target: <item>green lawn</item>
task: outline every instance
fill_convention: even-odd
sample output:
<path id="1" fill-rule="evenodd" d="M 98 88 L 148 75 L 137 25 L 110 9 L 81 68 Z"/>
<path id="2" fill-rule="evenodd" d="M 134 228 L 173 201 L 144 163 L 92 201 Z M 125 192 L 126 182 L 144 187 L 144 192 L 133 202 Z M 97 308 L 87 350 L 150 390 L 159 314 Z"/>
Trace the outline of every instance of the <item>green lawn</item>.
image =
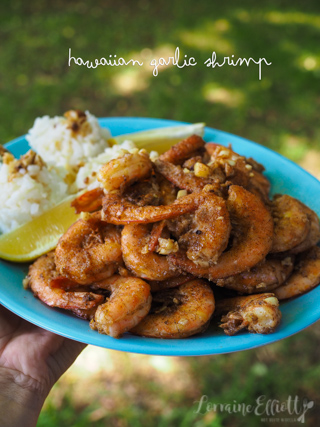
<path id="1" fill-rule="evenodd" d="M 243 1 L 213 2 L 209 0 L 185 1 L 174 0 L 158 2 L 146 0 L 120 2 L 110 1 L 30 1 L 14 0 L 1 2 L 0 27 L 0 142 L 4 143 L 26 132 L 38 115 L 59 115 L 71 108 L 87 109 L 97 116 L 124 116 L 155 117 L 192 122 L 204 122 L 210 126 L 243 136 L 276 150 L 320 176 L 320 137 L 319 118 L 320 96 L 320 10 L 318 1 Z M 210 402 L 252 404 L 259 395 L 283 401 L 290 395 L 315 401 L 315 407 L 306 414 L 306 425 L 315 425 L 320 416 L 320 371 L 319 364 L 320 326 L 316 325 L 295 336 L 275 344 L 241 353 L 211 357 L 165 359 L 172 368 L 155 367 L 153 359 L 147 356 L 133 356 L 106 352 L 115 369 L 67 375 L 60 380 L 51 393 L 39 421 L 39 426 L 198 426 L 261 426 L 261 417 L 210 411 L 204 414 L 196 414 L 196 401 L 206 394 Z M 112 67 L 108 66 L 91 69 L 73 64 L 68 67 L 68 51 L 71 47 L 73 56 L 93 61 L 97 58 L 114 56 L 143 61 L 143 66 Z M 257 65 L 206 67 L 204 63 L 215 51 L 219 63 L 224 57 L 266 59 L 271 65 L 262 67 L 262 77 L 259 81 Z M 198 65 L 181 68 L 171 66 L 161 69 L 155 78 L 149 63 L 151 59 L 172 56 L 177 46 L 181 57 L 194 57 Z M 297 424 L 279 420 L 271 424 L 281 426 Z"/>

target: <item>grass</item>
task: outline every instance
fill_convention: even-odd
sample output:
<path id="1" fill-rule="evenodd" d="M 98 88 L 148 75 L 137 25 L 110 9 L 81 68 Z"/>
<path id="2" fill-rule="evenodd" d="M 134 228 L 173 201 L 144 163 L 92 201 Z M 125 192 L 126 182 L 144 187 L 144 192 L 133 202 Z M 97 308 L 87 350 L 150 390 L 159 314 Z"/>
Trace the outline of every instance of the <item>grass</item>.
<path id="1" fill-rule="evenodd" d="M 319 36 L 320 19 L 318 2 L 281 1 L 255 2 L 251 0 L 222 2 L 179 0 L 156 2 L 145 0 L 132 2 L 97 1 L 93 3 L 82 1 L 14 1 L 1 3 L 0 26 L 1 45 L 0 50 L 0 142 L 4 143 L 26 132 L 38 115 L 59 115 L 71 108 L 87 109 L 98 116 L 123 116 L 156 117 L 194 122 L 204 121 L 210 126 L 243 136 L 276 150 L 320 176 L 319 82 L 320 74 Z M 80 372 L 70 371 L 54 387 L 40 417 L 39 426 L 188 426 L 257 426 L 262 424 L 261 417 L 210 411 L 203 414 L 195 414 L 195 403 L 205 394 L 212 403 L 230 403 L 234 401 L 253 404 L 258 396 L 263 395 L 270 399 L 286 400 L 290 395 L 315 401 L 315 407 L 306 414 L 306 425 L 315 425 L 319 415 L 319 397 L 320 374 L 318 363 L 320 328 L 316 325 L 303 332 L 273 345 L 241 353 L 211 357 L 189 358 L 167 358 L 167 370 L 150 356 L 127 355 L 114 352 L 103 352 L 114 368 L 107 371 L 105 366 L 92 374 L 82 366 Z M 89 60 L 114 55 L 143 60 L 144 67 L 100 67 L 93 69 L 68 64 L 68 48 L 74 56 Z M 232 55 L 236 58 L 266 58 L 272 65 L 263 67 L 260 82 L 257 66 L 208 68 L 202 63 L 216 51 L 218 60 Z M 198 65 L 180 69 L 174 66 L 161 69 L 157 78 L 152 75 L 151 59 L 171 56 L 178 45 L 182 56 L 195 57 Z M 273 425 L 296 425 L 274 420 Z M 91 348 L 87 352 L 92 356 L 98 350 Z"/>
<path id="2" fill-rule="evenodd" d="M 300 425 L 293 420 L 299 416 L 285 411 L 273 415 L 266 412 L 272 401 L 287 402 L 290 395 L 292 400 L 299 398 L 297 408 L 301 409 L 303 398 L 314 402 L 314 407 L 306 412 L 306 425 L 315 425 L 319 415 L 319 377 L 320 371 L 318 361 L 320 327 L 316 325 L 307 330 L 283 341 L 257 349 L 228 355 L 183 358 L 136 355 L 89 347 L 85 350 L 76 363 L 55 386 L 49 397 L 39 420 L 39 426 L 71 425 L 112 426 L 199 426 L 237 426 L 241 427 L 267 425 Z M 246 412 L 242 413 L 244 406 L 251 405 L 256 408 L 259 397 L 263 403 L 257 410 L 258 414 Z M 227 404 L 232 405 L 236 404 L 236 410 L 227 408 Z M 207 401 L 200 405 L 202 395 Z M 280 420 L 285 418 L 290 419 L 287 423 Z M 262 419 L 269 419 L 264 425 Z"/>
<path id="3" fill-rule="evenodd" d="M 21 1 L 14 1 L 2 7 L 1 22 L 2 49 L 0 70 L 2 94 L 0 104 L 2 119 L 0 126 L 0 140 L 5 142 L 27 131 L 36 116 L 62 114 L 67 108 L 86 108 L 99 116 L 136 116 L 159 117 L 195 122 L 201 120 L 211 126 L 247 137 L 282 153 L 296 161 L 300 161 L 310 148 L 319 149 L 319 129 L 316 125 L 320 99 L 315 89 L 319 82 L 320 70 L 320 58 L 317 52 L 317 37 L 320 27 L 317 2 L 313 1 L 302 8 L 299 2 L 265 2 L 261 5 L 250 1 L 240 3 L 233 1 L 213 6 L 210 1 L 200 0 L 195 9 L 192 2 L 164 1 L 159 5 L 146 0 L 117 5 L 111 1 L 95 2 L 94 8 L 85 2 L 55 2 L 54 6 L 46 2 L 32 1 L 32 8 Z M 144 60 L 145 67 L 99 67 L 93 70 L 75 65 L 68 66 L 68 51 L 70 47 L 74 56 L 89 60 L 114 55 Z M 273 64 L 262 68 L 262 80 L 258 80 L 258 67 L 254 65 L 238 67 L 226 66 L 211 69 L 204 66 L 205 60 L 211 56 L 213 50 L 217 53 L 217 59 L 232 55 L 236 58 L 264 58 Z M 183 59 L 184 55 L 197 59 L 197 66 L 180 69 L 172 66 L 162 70 L 156 78 L 152 74 L 152 67 L 147 65 L 152 58 L 171 55 L 178 45 Z"/>

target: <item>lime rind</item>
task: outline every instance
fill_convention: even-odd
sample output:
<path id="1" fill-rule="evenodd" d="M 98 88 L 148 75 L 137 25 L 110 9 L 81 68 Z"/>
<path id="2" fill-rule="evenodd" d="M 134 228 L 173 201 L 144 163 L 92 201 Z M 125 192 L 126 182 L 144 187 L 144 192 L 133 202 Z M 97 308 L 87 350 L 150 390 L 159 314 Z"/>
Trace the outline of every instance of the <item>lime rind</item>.
<path id="1" fill-rule="evenodd" d="M 205 123 L 194 123 L 196 124 L 174 126 L 170 127 L 159 128 L 131 133 L 120 135 L 109 139 L 108 142 L 110 145 L 119 144 L 126 140 L 130 140 L 137 144 L 139 147 L 146 143 L 149 145 L 153 143 L 156 144 L 160 141 L 167 140 L 174 140 L 183 139 L 194 134 L 201 136 L 205 135 L 204 134 Z"/>
<path id="2" fill-rule="evenodd" d="M 71 202 L 77 195 L 72 195 L 62 201 L 62 202 L 35 218 L 31 221 L 22 225 L 16 229 L 0 236 L 0 258 L 11 261 L 20 262 L 24 262 L 32 260 L 49 251 L 54 249 L 61 235 L 66 231 L 68 227 L 76 221 L 79 217 L 71 206 Z"/>

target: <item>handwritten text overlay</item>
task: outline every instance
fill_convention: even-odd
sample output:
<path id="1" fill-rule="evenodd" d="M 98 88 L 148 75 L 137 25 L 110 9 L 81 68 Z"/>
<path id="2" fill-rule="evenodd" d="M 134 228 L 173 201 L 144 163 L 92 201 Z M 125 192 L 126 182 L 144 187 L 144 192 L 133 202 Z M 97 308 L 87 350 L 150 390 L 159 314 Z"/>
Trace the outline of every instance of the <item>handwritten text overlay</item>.
<path id="1" fill-rule="evenodd" d="M 136 59 L 130 59 L 126 60 L 122 57 L 117 57 L 117 55 L 108 55 L 108 58 L 103 57 L 99 59 L 95 59 L 94 61 L 84 60 L 80 57 L 76 57 L 72 56 L 71 48 L 69 48 L 69 53 L 68 64 L 69 68 L 73 64 L 80 66 L 84 66 L 88 68 L 96 68 L 99 66 L 117 67 L 122 66 L 144 66 L 143 62 Z M 252 58 L 237 58 L 236 60 L 234 55 L 228 56 L 224 56 L 222 60 L 217 61 L 217 56 L 215 51 L 213 51 L 211 56 L 204 61 L 203 65 L 209 68 L 222 67 L 226 65 L 236 67 L 244 64 L 248 67 L 253 64 L 258 66 L 258 71 L 259 81 L 262 77 L 262 64 L 270 66 L 272 63 L 263 58 L 256 59 Z M 196 66 L 198 63 L 194 57 L 185 55 L 180 59 L 180 50 L 177 46 L 173 56 L 154 58 L 149 62 L 150 67 L 152 67 L 152 73 L 154 77 L 158 76 L 159 68 L 163 67 L 174 66 L 178 68 L 191 67 Z"/>

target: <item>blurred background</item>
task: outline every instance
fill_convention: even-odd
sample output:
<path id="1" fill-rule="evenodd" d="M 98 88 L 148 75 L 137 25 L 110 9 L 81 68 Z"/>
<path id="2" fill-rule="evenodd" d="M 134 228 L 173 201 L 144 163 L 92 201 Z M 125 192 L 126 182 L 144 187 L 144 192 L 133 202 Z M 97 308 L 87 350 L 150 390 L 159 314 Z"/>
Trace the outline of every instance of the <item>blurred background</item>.
<path id="1" fill-rule="evenodd" d="M 320 135 L 319 118 L 320 96 L 320 7 L 318 1 L 229 1 L 223 2 L 179 0 L 121 2 L 109 1 L 31 1 L 14 0 L 1 2 L 0 27 L 0 142 L 4 143 L 27 132 L 37 116 L 60 115 L 72 108 L 88 110 L 98 117 L 115 116 L 155 117 L 190 122 L 204 122 L 209 126 L 240 135 L 266 146 L 286 156 L 320 179 Z M 210 357 L 175 358 L 130 354 L 88 347 L 73 366 L 54 387 L 46 402 L 39 420 L 38 426 L 221 426 L 296 425 L 291 416 L 286 422 L 276 416 L 264 422 L 256 415 L 229 414 L 221 411 L 196 412 L 197 404 L 202 395 L 207 395 L 209 402 L 254 404 L 258 396 L 285 401 L 291 396 L 315 401 L 315 406 L 306 414 L 306 425 L 314 426 L 320 417 L 320 325 L 316 324 L 297 335 L 272 345 L 240 353 Z M 89 60 L 116 55 L 127 60 L 132 58 L 145 62 L 143 67 L 100 67 L 93 69 L 68 64 L 68 48 L 74 56 Z M 217 61 L 221 63 L 224 57 L 265 59 L 273 65 L 262 67 L 262 80 L 258 76 L 258 66 L 207 68 L 202 64 L 214 51 L 217 55 Z M 157 77 L 152 76 L 152 67 L 147 65 L 152 58 L 172 56 L 178 45 L 181 58 L 194 56 L 199 65 L 180 69 L 174 66 L 161 68 Z"/>

